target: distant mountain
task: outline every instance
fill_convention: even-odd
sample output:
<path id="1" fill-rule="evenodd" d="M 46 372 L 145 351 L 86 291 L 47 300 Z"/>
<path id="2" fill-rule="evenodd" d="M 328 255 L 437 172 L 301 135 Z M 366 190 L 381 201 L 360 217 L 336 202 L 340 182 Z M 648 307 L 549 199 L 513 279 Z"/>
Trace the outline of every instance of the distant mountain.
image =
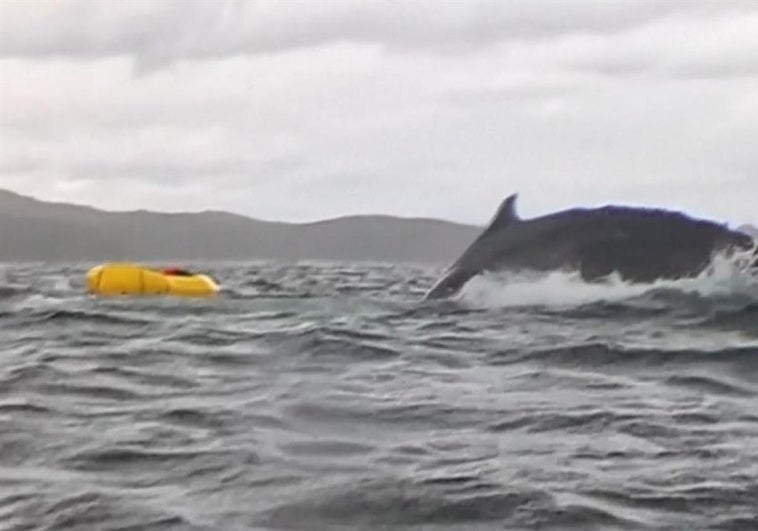
<path id="1" fill-rule="evenodd" d="M 758 242 L 758 227 L 749 224 L 745 224 L 737 228 L 738 231 L 742 232 L 751 236 Z"/>
<path id="2" fill-rule="evenodd" d="M 445 263 L 455 258 L 476 236 L 482 228 L 437 220 L 383 216 L 352 216 L 312 223 L 287 223 L 263 221 L 223 212 L 180 213 L 173 214 L 144 211 L 112 212 L 72 204 L 44 202 L 0 188 L 0 261 L 203 260 L 271 259 L 276 260 L 313 259 L 400 262 Z"/>

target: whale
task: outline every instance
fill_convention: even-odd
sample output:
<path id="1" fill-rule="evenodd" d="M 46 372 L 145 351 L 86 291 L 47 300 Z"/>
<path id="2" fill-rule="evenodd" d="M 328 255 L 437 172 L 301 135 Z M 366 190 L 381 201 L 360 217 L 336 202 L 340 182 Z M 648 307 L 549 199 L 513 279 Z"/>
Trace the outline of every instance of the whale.
<path id="1" fill-rule="evenodd" d="M 598 281 L 614 273 L 626 281 L 637 283 L 651 282 L 660 279 L 676 279 L 698 276 L 710 266 L 716 253 L 731 255 L 739 251 L 747 251 L 753 270 L 758 269 L 758 249 L 752 236 L 713 221 L 695 218 L 677 211 L 616 205 L 610 205 L 594 208 L 573 208 L 530 219 L 521 219 L 515 210 L 518 194 L 514 193 L 503 200 L 489 224 L 460 256 L 441 276 L 424 295 L 423 300 L 448 298 L 456 294 L 473 277 L 486 272 L 513 271 L 529 271 L 546 272 L 560 270 L 578 272 L 585 281 Z"/>

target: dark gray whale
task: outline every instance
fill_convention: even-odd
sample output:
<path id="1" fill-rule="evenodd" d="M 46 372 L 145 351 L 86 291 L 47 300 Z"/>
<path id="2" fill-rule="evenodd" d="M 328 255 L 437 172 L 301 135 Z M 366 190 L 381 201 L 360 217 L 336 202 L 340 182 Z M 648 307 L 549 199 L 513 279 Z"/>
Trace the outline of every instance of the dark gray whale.
<path id="1" fill-rule="evenodd" d="M 528 220 L 520 220 L 515 211 L 516 193 L 504 200 L 489 225 L 425 295 L 425 300 L 452 296 L 473 276 L 486 271 L 517 270 L 534 270 L 538 271 L 567 270 L 578 271 L 584 280 L 593 281 L 615 272 L 623 279 L 634 282 L 648 282 L 658 279 L 672 279 L 696 276 L 708 267 L 715 253 L 756 248 L 752 237 L 710 221 L 695 219 L 678 212 L 618 206 L 607 206 L 593 209 L 575 208 Z"/>

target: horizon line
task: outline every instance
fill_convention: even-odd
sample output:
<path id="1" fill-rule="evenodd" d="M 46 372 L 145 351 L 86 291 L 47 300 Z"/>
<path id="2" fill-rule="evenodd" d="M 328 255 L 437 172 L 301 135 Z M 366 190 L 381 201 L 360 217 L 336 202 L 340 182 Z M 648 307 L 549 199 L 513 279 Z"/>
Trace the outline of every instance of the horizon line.
<path id="1" fill-rule="evenodd" d="M 311 225 L 351 219 L 372 218 L 381 218 L 405 221 L 422 221 L 442 223 L 472 228 L 485 228 L 489 222 L 489 218 L 480 224 L 426 216 L 406 216 L 382 213 L 352 214 L 344 214 L 304 221 L 292 221 L 260 218 L 245 214 L 228 210 L 211 209 L 174 211 L 154 210 L 143 208 L 124 210 L 114 210 L 83 203 L 46 199 L 13 190 L 7 187 L 0 186 L 0 192 L 5 192 L 29 200 L 50 205 L 65 206 L 92 210 L 105 214 L 150 214 L 171 216 L 186 215 L 219 214 L 239 217 L 251 221 L 270 224 L 293 225 Z M 651 210 L 667 210 L 673 212 L 679 212 L 694 218 L 694 214 L 681 209 L 680 210 L 658 206 L 632 205 L 597 204 L 592 206 L 578 206 L 569 208 L 601 208 L 611 206 L 618 206 Z M 733 222 L 734 228 L 745 227 L 756 227 L 752 221 Z M 714 222 L 730 226 L 729 222 L 722 220 Z M 703 215 L 702 219 L 714 221 L 713 219 Z"/>

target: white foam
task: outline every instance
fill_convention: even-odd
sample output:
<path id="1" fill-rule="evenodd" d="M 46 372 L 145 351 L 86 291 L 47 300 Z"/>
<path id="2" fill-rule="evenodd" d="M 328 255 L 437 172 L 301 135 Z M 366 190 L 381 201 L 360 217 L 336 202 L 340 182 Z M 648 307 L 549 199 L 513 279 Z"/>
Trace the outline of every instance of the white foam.
<path id="1" fill-rule="evenodd" d="M 66 303 L 60 298 L 42 294 L 36 293 L 28 296 L 13 305 L 15 311 L 32 310 L 41 310 L 54 309 L 62 306 Z"/>
<path id="2" fill-rule="evenodd" d="M 633 283 L 622 280 L 616 273 L 597 282 L 589 283 L 581 279 L 579 273 L 558 271 L 547 273 L 487 273 L 475 277 L 468 282 L 455 299 L 467 306 L 490 308 L 538 306 L 572 307 L 597 302 L 620 301 L 644 295 L 654 290 L 670 290 L 678 292 L 695 294 L 707 298 L 737 298 L 758 301 L 758 275 L 748 271 L 751 254 L 742 252 L 731 257 L 721 256 L 715 257 L 710 267 L 697 277 L 677 280 L 660 280 L 650 283 Z"/>
<path id="3" fill-rule="evenodd" d="M 73 287 L 69 276 L 59 275 L 51 275 L 46 279 L 49 284 L 51 289 L 56 292 L 61 292 L 72 291 Z"/>

